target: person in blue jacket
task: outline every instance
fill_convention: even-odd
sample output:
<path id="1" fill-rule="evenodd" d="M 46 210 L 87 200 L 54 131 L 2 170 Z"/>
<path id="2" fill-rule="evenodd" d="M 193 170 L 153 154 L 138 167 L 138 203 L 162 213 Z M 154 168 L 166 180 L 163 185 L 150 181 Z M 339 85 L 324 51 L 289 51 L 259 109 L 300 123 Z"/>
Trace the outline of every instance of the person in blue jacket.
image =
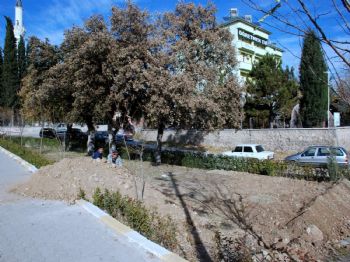
<path id="1" fill-rule="evenodd" d="M 98 149 L 98 150 L 93 153 L 92 158 L 95 160 L 102 160 L 103 154 L 103 148 L 101 147 L 99 148 Z"/>

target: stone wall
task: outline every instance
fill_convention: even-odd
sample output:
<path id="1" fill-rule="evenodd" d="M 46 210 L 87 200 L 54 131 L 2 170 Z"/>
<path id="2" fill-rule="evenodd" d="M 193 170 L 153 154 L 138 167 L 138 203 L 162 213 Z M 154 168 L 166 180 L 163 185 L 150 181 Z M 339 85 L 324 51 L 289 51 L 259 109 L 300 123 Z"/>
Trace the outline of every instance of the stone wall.
<path id="1" fill-rule="evenodd" d="M 224 130 L 208 133 L 200 131 L 187 131 L 183 130 L 179 131 L 173 130 L 167 130 L 164 132 L 163 141 L 181 143 L 187 144 L 187 143 L 199 145 L 218 147 L 233 147 L 238 144 L 243 143 L 255 143 L 262 144 L 267 150 L 280 151 L 299 151 L 310 145 L 338 145 L 350 150 L 350 127 L 343 127 L 339 128 L 319 128 L 305 129 L 301 128 L 279 129 L 264 129 L 230 130 Z M 156 141 L 157 130 L 144 130 L 139 133 L 140 138 L 149 141 Z"/>
<path id="2" fill-rule="evenodd" d="M 262 144 L 267 150 L 278 151 L 299 151 L 310 145 L 337 145 L 342 146 L 350 151 L 350 127 L 339 127 L 337 128 L 317 128 L 307 129 L 299 128 L 277 129 L 257 129 L 235 130 L 222 130 L 210 133 L 199 131 L 185 131 L 167 130 L 164 132 L 163 141 L 180 143 L 185 144 L 191 144 L 218 147 L 223 147 L 230 148 L 242 143 L 253 143 Z M 157 130 L 146 129 L 141 131 L 137 134 L 137 138 L 147 141 L 156 141 L 157 134 Z M 39 137 L 40 127 L 25 127 L 23 131 L 23 136 Z M 9 135 L 19 136 L 21 130 L 17 127 L 0 127 L 0 133 L 4 132 Z"/>

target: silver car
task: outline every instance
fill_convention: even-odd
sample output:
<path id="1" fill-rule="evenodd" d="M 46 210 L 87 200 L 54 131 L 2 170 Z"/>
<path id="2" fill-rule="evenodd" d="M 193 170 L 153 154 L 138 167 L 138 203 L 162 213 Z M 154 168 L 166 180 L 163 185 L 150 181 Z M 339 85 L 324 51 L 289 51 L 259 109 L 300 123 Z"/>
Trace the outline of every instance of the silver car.
<path id="1" fill-rule="evenodd" d="M 309 146 L 305 151 L 289 156 L 284 159 L 287 161 L 296 162 L 302 164 L 308 164 L 318 166 L 323 166 L 329 164 L 329 160 L 332 156 L 339 165 L 345 166 L 349 166 L 348 158 L 348 154 L 346 150 L 342 147 L 322 146 Z"/>

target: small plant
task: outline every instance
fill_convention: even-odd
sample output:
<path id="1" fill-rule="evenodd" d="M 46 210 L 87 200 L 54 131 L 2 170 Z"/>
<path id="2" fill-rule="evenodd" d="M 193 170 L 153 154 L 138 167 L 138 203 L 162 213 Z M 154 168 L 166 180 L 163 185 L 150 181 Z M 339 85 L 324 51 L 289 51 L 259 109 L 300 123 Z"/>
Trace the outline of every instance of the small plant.
<path id="1" fill-rule="evenodd" d="M 331 181 L 338 181 L 341 177 L 341 172 L 339 171 L 339 167 L 335 156 L 330 156 L 328 159 L 327 164 L 327 168 L 329 177 Z"/>
<path id="2" fill-rule="evenodd" d="M 77 199 L 79 199 L 88 200 L 86 198 L 86 194 L 84 190 L 81 188 L 79 188 L 79 193 L 78 191 Z"/>
<path id="3" fill-rule="evenodd" d="M 104 209 L 105 208 L 104 205 L 104 197 L 101 191 L 101 189 L 97 187 L 94 192 L 93 197 L 92 195 L 93 200 L 93 204 Z"/>

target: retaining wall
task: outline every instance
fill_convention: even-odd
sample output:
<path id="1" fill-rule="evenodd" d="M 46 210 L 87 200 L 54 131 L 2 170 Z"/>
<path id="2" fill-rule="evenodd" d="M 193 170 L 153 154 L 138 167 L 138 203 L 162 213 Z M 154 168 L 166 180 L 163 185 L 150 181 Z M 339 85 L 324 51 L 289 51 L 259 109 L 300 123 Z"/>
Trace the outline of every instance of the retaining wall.
<path id="1" fill-rule="evenodd" d="M 350 127 L 341 127 L 339 128 L 313 128 L 308 129 L 304 128 L 272 129 L 258 129 L 236 130 L 224 130 L 207 133 L 200 131 L 189 131 L 183 130 L 179 131 L 173 130 L 165 130 L 162 141 L 182 143 L 187 143 L 206 146 L 221 147 L 233 147 L 238 144 L 243 143 L 255 143 L 262 144 L 267 150 L 280 151 L 299 151 L 310 145 L 338 145 L 350 150 Z M 157 130 L 144 130 L 139 133 L 140 139 L 143 139 L 147 141 L 156 141 L 157 134 Z"/>
<path id="2" fill-rule="evenodd" d="M 299 151 L 310 145 L 337 145 L 342 146 L 350 151 L 350 127 L 339 127 L 337 128 L 299 128 L 277 129 L 255 129 L 235 130 L 229 129 L 212 132 L 205 132 L 193 130 L 188 131 L 184 130 L 165 130 L 163 137 L 163 141 L 216 147 L 232 147 L 242 143 L 253 143 L 262 144 L 267 150 L 280 151 Z M 138 132 L 137 137 L 146 141 L 156 141 L 157 134 L 157 130 L 150 129 L 146 129 Z M 25 127 L 23 131 L 23 136 L 39 137 L 40 127 Z M 1 127 L 0 131 L 16 136 L 20 135 L 20 129 L 17 127 Z"/>

